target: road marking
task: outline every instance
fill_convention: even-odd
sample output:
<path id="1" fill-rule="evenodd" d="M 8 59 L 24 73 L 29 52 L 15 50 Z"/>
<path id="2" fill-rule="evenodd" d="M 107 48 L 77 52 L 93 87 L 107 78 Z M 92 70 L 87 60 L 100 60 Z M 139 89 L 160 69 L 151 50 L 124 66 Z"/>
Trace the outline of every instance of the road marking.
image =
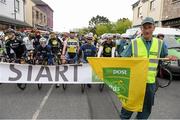
<path id="1" fill-rule="evenodd" d="M 33 115 L 32 120 L 37 120 L 37 119 L 45 104 L 49 97 L 52 92 L 54 85 L 52 85 L 46 95 L 43 99 L 39 107 Z"/>

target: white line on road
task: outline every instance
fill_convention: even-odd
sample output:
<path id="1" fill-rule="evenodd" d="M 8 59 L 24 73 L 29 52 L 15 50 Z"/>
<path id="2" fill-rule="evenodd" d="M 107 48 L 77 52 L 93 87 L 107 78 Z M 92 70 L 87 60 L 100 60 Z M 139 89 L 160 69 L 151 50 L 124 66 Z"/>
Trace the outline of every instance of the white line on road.
<path id="1" fill-rule="evenodd" d="M 43 108 L 51 93 L 53 89 L 54 85 L 52 85 L 46 95 L 43 99 L 39 107 L 33 115 L 32 120 L 37 120 L 38 117 Z"/>

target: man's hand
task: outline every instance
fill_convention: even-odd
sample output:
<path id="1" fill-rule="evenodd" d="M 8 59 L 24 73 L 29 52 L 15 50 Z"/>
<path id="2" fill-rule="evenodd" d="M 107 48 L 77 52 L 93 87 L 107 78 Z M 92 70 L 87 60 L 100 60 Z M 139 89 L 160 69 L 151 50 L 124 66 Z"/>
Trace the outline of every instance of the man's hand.
<path id="1" fill-rule="evenodd" d="M 165 57 L 167 58 L 171 61 L 177 61 L 177 57 L 175 56 L 169 56 Z"/>

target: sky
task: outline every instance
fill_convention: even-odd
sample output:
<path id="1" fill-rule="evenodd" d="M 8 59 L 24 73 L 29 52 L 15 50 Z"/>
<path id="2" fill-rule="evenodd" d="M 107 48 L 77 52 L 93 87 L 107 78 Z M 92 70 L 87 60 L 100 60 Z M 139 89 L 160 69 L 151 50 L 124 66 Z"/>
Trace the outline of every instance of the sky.
<path id="1" fill-rule="evenodd" d="M 120 18 L 124 18 L 122 17 L 129 18 L 131 21 L 133 17 L 132 4 L 136 2 L 138 0 L 42 0 L 45 2 L 54 10 L 54 31 L 65 32 L 66 32 L 75 28 L 89 27 L 88 26 L 89 21 L 93 16 L 100 15 L 107 17 L 109 20 L 114 22 Z"/>

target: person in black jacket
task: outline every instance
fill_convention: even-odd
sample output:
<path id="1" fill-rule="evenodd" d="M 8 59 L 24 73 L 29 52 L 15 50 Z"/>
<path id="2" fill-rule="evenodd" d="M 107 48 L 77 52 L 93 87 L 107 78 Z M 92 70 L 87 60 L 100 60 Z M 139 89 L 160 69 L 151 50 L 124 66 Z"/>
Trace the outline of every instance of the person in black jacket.
<path id="1" fill-rule="evenodd" d="M 7 54 L 9 58 L 21 59 L 26 53 L 26 47 L 23 41 L 24 40 L 21 40 L 17 39 L 15 35 L 15 31 L 13 29 L 9 29 L 6 33 L 6 34 L 8 37 L 8 38 L 5 45 Z"/>

